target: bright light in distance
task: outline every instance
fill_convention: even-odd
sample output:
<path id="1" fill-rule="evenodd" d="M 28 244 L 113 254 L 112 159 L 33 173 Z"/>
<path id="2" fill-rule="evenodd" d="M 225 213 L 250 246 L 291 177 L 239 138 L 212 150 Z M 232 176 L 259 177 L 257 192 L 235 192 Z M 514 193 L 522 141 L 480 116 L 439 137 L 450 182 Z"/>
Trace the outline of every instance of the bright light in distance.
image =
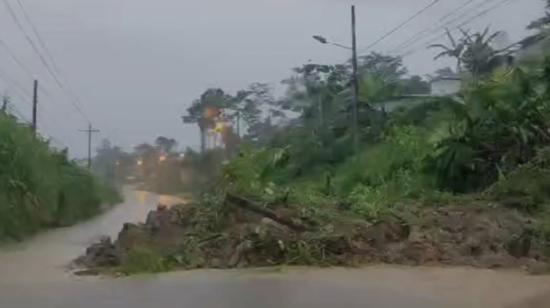
<path id="1" fill-rule="evenodd" d="M 223 122 L 217 122 L 213 130 L 217 133 L 221 133 L 223 130 L 225 126 L 225 123 Z"/>
<path id="2" fill-rule="evenodd" d="M 160 155 L 162 156 L 159 156 L 159 162 L 162 162 L 166 160 L 168 158 L 164 155 Z"/>
<path id="3" fill-rule="evenodd" d="M 139 166 L 143 165 L 143 161 L 141 159 L 137 161 L 137 165 Z"/>

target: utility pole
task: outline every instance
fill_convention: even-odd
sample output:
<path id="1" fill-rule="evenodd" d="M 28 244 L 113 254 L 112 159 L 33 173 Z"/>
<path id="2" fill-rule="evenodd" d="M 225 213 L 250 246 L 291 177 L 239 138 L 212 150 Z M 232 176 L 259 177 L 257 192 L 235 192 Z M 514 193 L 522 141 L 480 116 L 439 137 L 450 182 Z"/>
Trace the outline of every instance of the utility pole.
<path id="1" fill-rule="evenodd" d="M 79 131 L 84 132 L 88 134 L 88 169 L 91 169 L 92 160 L 91 155 L 92 139 L 92 135 L 93 133 L 97 133 L 101 132 L 97 129 L 93 129 L 92 126 L 92 124 L 90 122 L 88 129 L 83 130 L 79 130 Z"/>
<path id="2" fill-rule="evenodd" d="M 4 95 L 2 101 L 2 105 L 1 110 L 4 114 L 5 113 L 7 112 L 7 108 L 9 103 L 9 97 L 6 95 Z"/>
<path id="3" fill-rule="evenodd" d="M 320 125 L 321 129 L 324 129 L 324 114 L 325 110 L 324 106 L 323 97 L 321 93 L 318 93 L 317 97 L 319 110 L 319 117 Z"/>
<path id="4" fill-rule="evenodd" d="M 236 125 L 237 135 L 240 139 L 241 136 L 240 131 L 240 121 L 241 113 L 239 109 L 236 114 Z"/>
<path id="5" fill-rule="evenodd" d="M 353 75 L 352 79 L 353 87 L 353 109 L 352 113 L 353 119 L 352 127 L 353 133 L 353 146 L 354 152 L 356 155 L 359 151 L 359 144 L 358 121 L 358 115 L 359 93 L 359 88 L 358 65 L 357 54 L 356 31 L 356 22 L 355 7 L 356 6 L 352 5 L 351 10 L 351 17 L 352 39 L 352 61 Z"/>
<path id="6" fill-rule="evenodd" d="M 328 41 L 325 37 L 318 35 L 314 35 L 313 38 L 317 41 L 323 44 L 329 44 L 352 51 L 352 69 L 353 69 L 351 82 L 353 91 L 352 94 L 352 129 L 353 149 L 355 154 L 357 154 L 359 150 L 358 114 L 359 112 L 359 85 L 358 64 L 357 53 L 356 30 L 356 20 L 355 7 L 353 4 L 351 7 L 351 21 L 352 47 L 350 47 L 340 44 Z"/>
<path id="7" fill-rule="evenodd" d="M 33 99 L 32 119 L 32 130 L 34 135 L 36 135 L 37 127 L 37 114 L 38 94 L 38 80 L 34 79 Z"/>

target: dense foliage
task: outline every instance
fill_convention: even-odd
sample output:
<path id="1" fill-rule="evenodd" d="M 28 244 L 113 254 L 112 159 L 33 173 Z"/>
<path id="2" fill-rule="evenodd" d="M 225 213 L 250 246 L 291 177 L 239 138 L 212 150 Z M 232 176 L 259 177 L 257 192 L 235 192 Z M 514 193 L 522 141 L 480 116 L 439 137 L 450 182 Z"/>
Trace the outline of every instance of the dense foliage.
<path id="1" fill-rule="evenodd" d="M 451 97 L 409 96 L 428 90 L 418 76 L 406 77 L 407 71 L 400 58 L 374 53 L 360 58 L 361 81 L 359 116 L 361 151 L 355 154 L 351 146 L 349 72 L 348 65 L 327 65 L 307 64 L 294 70 L 294 75 L 285 81 L 288 90 L 283 98 L 273 99 L 262 86 L 261 96 L 265 99 L 249 98 L 260 109 L 278 110 L 283 116 L 293 113 L 289 118 L 273 121 L 272 112 L 263 119 L 256 110 L 254 119 L 256 125 L 250 125 L 243 138 L 248 145 L 240 147 L 240 152 L 223 167 L 219 188 L 271 204 L 283 202 L 309 208 L 338 204 L 339 208 L 370 218 L 375 218 L 405 200 L 418 199 L 439 201 L 452 195 L 476 193 L 490 190 L 494 193 L 504 191 L 495 188 L 535 158 L 539 150 L 549 145 L 550 139 L 550 60 L 539 57 L 538 64 L 523 66 L 521 60 L 512 62 L 510 50 L 496 50 L 492 44 L 498 32 L 491 34 L 488 29 L 480 33 L 462 32 L 463 37 L 457 40 L 449 34 L 452 46 L 436 45 L 444 50 L 441 55 L 456 57 L 463 80 L 461 92 Z M 198 100 L 191 111 L 208 107 L 208 101 Z M 230 98 L 225 106 L 217 105 L 222 114 L 233 107 Z M 227 99 L 232 96 L 220 90 Z"/>
<path id="2" fill-rule="evenodd" d="M 87 171 L 68 160 L 65 152 L 53 150 L 40 136 L 34 137 L 29 127 L 23 124 L 18 123 L 14 117 L 1 112 L 0 117 L 0 240 L 19 239 L 46 227 L 68 225 L 99 212 L 102 204 L 118 202 L 118 194 L 97 180 Z"/>

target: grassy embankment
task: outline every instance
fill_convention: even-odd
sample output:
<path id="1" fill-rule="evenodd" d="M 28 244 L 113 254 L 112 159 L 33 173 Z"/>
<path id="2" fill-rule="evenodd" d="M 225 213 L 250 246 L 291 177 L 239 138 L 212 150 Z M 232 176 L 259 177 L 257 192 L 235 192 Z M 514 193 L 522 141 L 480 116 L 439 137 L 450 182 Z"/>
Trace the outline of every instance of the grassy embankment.
<path id="1" fill-rule="evenodd" d="M 120 195 L 114 190 L 104 185 L 87 171 L 68 160 L 65 154 L 50 147 L 49 143 L 39 136 L 35 138 L 27 125 L 19 123 L 14 117 L 1 112 L 0 117 L 0 241 L 19 240 L 40 230 L 45 228 L 70 225 L 99 213 L 104 204 L 114 204 L 120 201 Z"/>

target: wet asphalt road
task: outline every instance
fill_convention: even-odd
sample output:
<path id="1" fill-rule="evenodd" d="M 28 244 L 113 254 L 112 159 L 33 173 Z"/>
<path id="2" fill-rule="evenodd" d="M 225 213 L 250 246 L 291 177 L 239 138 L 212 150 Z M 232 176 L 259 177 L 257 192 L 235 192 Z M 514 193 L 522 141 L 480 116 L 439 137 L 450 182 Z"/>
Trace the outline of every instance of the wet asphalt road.
<path id="1" fill-rule="evenodd" d="M 182 201 L 174 198 L 136 191 L 127 188 L 125 192 L 126 202 L 90 221 L 73 227 L 55 230 L 39 235 L 23 243 L 0 248 L 0 308 L 78 308 L 142 308 L 165 307 L 214 308 L 280 308 L 284 307 L 301 308 L 365 307 L 382 308 L 474 308 L 511 307 L 550 308 L 550 276 L 529 276 L 519 272 L 494 271 L 460 268 L 417 268 L 378 266 L 361 269 L 271 269 L 232 271 L 195 271 L 123 278 L 74 277 L 66 269 L 66 265 L 84 251 L 86 246 L 102 235 L 116 235 L 124 222 L 136 222 L 144 220 L 148 211 L 155 208 L 157 203 L 176 203 Z"/>

